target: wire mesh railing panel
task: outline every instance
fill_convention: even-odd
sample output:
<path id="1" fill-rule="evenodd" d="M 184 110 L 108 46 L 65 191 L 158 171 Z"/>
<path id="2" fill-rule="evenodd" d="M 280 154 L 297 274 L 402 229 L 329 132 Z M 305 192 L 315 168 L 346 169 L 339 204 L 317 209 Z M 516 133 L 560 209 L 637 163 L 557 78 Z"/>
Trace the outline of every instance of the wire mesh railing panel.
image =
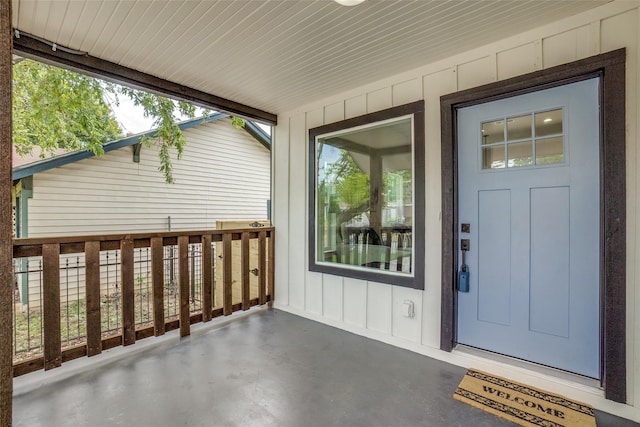
<path id="1" fill-rule="evenodd" d="M 30 258 L 14 258 L 13 263 L 13 272 L 15 297 L 13 307 L 13 337 L 14 361 L 19 361 L 43 354 L 43 308 L 42 304 L 43 280 L 42 257 L 32 257 Z"/>
<path id="2" fill-rule="evenodd" d="M 189 295 L 190 313 L 196 313 L 202 311 L 202 244 L 190 244 L 188 249 L 189 253 Z"/>
<path id="3" fill-rule="evenodd" d="M 84 255 L 75 254 L 61 257 L 60 264 L 60 292 L 61 338 L 62 348 L 78 345 L 86 342 L 86 316 L 85 279 L 86 271 Z"/>
<path id="4" fill-rule="evenodd" d="M 134 273 L 135 281 L 134 285 L 135 305 L 135 320 L 136 328 L 140 329 L 149 326 L 153 324 L 153 298 L 151 272 L 151 253 L 150 248 L 138 248 L 134 250 Z"/>
<path id="5" fill-rule="evenodd" d="M 101 252 L 100 260 L 101 296 L 100 300 L 101 316 L 101 329 L 103 337 L 113 336 L 121 333 L 122 321 L 122 295 L 120 282 L 121 278 L 120 271 L 120 250 Z"/>
<path id="6" fill-rule="evenodd" d="M 180 304 L 179 297 L 178 274 L 178 249 L 177 245 L 173 245 L 164 247 L 164 257 L 163 261 L 164 269 L 164 307 L 165 319 L 169 320 L 178 319 Z"/>

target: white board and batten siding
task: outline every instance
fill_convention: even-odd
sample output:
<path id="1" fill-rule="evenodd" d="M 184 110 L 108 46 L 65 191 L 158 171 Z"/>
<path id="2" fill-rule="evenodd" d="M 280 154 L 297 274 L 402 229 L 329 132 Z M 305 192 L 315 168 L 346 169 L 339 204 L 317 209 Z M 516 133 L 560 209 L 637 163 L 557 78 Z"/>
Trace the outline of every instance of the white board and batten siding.
<path id="1" fill-rule="evenodd" d="M 277 231 L 276 254 L 275 307 L 359 334 L 464 366 L 486 367 L 560 393 L 568 393 L 599 408 L 640 421 L 640 280 L 640 253 L 637 249 L 640 229 L 635 226 L 640 220 L 637 198 L 640 161 L 637 151 L 640 117 L 638 93 L 640 75 L 638 67 L 640 10 L 638 2 L 616 1 L 587 12 L 423 67 L 379 82 L 351 90 L 280 115 L 275 129 L 274 158 L 274 204 L 273 221 Z M 606 401 L 602 391 L 567 380 L 552 379 L 545 375 L 455 352 L 447 353 L 439 350 L 440 340 L 441 234 L 440 96 L 614 50 L 623 47 L 627 49 L 627 244 L 627 290 L 628 406 Z M 421 99 L 425 100 L 426 155 L 425 274 L 425 287 L 423 291 L 308 271 L 308 129 Z M 401 315 L 401 305 L 405 299 L 415 303 L 416 315 L 412 320 Z"/>
<path id="2" fill-rule="evenodd" d="M 167 231 L 169 215 L 173 231 L 215 228 L 217 220 L 263 219 L 267 217 L 267 201 L 270 197 L 270 152 L 245 131 L 234 128 L 228 118 L 185 129 L 187 143 L 181 161 L 172 156 L 174 184 L 166 184 L 159 170 L 158 148 L 142 148 L 139 164 L 132 161 L 132 147 L 127 147 L 109 152 L 100 158 L 94 157 L 36 174 L 34 178 L 33 198 L 29 200 L 29 237 Z"/>

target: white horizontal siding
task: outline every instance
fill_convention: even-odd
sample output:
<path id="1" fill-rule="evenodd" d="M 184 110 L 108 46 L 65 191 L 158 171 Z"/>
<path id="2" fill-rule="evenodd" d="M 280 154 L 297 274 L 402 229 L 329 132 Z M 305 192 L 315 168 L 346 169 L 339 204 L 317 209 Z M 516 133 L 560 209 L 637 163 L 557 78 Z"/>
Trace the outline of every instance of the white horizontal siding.
<path id="1" fill-rule="evenodd" d="M 627 211 L 628 279 L 627 310 L 628 385 L 629 407 L 604 400 L 599 392 L 572 387 L 563 389 L 601 408 L 640 420 L 640 267 L 640 254 L 637 250 L 640 230 L 636 225 L 640 220 L 637 198 L 640 162 L 638 155 L 638 125 L 640 118 L 638 103 L 639 71 L 638 67 L 640 10 L 637 2 L 614 2 L 608 5 L 484 47 L 399 75 L 300 107 L 279 116 L 275 134 L 276 155 L 274 178 L 275 223 L 278 231 L 278 241 L 286 240 L 288 244 L 276 245 L 277 271 L 276 307 L 354 332 L 462 365 L 469 364 L 469 360 L 439 350 L 440 340 L 441 233 L 440 96 L 446 94 L 583 58 L 623 47 L 627 47 Z M 308 129 L 420 99 L 425 100 L 426 154 L 425 201 L 425 291 L 419 291 L 353 279 L 340 278 L 308 272 L 308 253 Z M 400 310 L 405 299 L 415 303 L 416 316 L 412 319 L 402 317 Z M 562 386 L 552 381 L 543 385 L 562 392 Z M 520 370 L 510 375 L 525 375 Z"/>
<path id="2" fill-rule="evenodd" d="M 131 146 L 107 153 L 101 158 L 94 157 L 34 175 L 33 197 L 29 202 L 29 237 L 130 232 L 167 231 L 167 217 L 171 216 L 172 230 L 214 228 L 216 221 L 232 219 L 265 219 L 267 215 L 267 201 L 270 197 L 270 152 L 245 131 L 234 128 L 228 118 L 184 130 L 187 142 L 181 161 L 173 158 L 175 184 L 165 184 L 163 175 L 159 171 L 158 148 L 142 148 L 140 163 L 133 163 Z"/>

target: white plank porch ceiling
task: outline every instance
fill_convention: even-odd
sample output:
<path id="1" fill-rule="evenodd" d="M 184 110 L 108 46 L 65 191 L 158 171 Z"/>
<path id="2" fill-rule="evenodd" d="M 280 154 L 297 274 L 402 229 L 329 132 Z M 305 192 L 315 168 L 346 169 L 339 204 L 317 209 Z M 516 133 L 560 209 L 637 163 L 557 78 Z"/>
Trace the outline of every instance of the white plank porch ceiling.
<path id="1" fill-rule="evenodd" d="M 290 110 L 313 101 L 489 43 L 604 4 L 609 0 L 417 0 L 369 0 L 355 7 L 340 6 L 332 0 L 187 0 L 151 1 L 111 0 L 13 0 L 13 26 L 20 30 L 109 61 L 276 114 Z"/>

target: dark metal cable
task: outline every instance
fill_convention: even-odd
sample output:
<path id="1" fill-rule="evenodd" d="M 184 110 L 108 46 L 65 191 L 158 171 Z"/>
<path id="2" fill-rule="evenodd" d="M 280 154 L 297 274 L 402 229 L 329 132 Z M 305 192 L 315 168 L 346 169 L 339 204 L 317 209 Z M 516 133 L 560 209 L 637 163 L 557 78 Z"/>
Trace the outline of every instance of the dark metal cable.
<path id="1" fill-rule="evenodd" d="M 34 35 L 24 32 L 23 32 L 18 29 L 14 29 L 14 34 L 15 38 L 19 38 L 23 36 L 30 38 L 45 44 L 51 47 L 53 51 L 59 50 L 71 54 L 81 56 L 87 56 L 89 53 L 77 50 L 76 50 L 59 45 L 56 43 Z"/>

